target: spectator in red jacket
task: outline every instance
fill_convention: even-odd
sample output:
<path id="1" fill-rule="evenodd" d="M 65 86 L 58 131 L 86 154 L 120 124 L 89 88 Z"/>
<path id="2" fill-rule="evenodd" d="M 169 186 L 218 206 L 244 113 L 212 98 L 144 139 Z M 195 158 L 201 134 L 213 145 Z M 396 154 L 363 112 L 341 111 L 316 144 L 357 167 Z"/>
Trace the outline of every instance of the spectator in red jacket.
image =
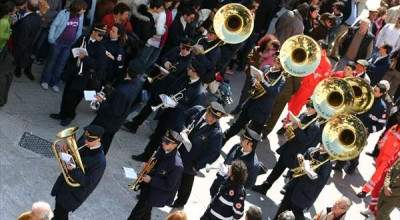
<path id="1" fill-rule="evenodd" d="M 125 29 L 128 32 L 133 30 L 132 26 L 128 18 L 130 9 L 125 3 L 119 3 L 115 6 L 113 14 L 109 14 L 105 15 L 102 19 L 102 23 L 106 25 L 107 25 L 108 29 L 107 28 L 107 33 L 108 35 L 111 29 L 114 25 L 115 23 L 119 23 L 124 25 Z"/>

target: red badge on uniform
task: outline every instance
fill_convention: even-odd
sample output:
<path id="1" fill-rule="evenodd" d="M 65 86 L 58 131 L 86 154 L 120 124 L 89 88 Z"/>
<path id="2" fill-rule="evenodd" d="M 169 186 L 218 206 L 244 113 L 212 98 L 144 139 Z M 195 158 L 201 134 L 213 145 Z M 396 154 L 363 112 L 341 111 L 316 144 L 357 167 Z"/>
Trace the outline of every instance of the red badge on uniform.
<path id="1" fill-rule="evenodd" d="M 236 209 L 241 209 L 242 205 L 241 203 L 236 203 L 235 205 Z"/>
<path id="2" fill-rule="evenodd" d="M 122 55 L 120 53 L 117 58 L 117 61 L 121 61 L 122 59 Z"/>
<path id="3" fill-rule="evenodd" d="M 382 117 L 384 120 L 386 118 L 386 114 L 383 114 Z"/>
<path id="4" fill-rule="evenodd" d="M 230 196 L 233 196 L 234 194 L 234 190 L 230 190 L 229 193 Z"/>

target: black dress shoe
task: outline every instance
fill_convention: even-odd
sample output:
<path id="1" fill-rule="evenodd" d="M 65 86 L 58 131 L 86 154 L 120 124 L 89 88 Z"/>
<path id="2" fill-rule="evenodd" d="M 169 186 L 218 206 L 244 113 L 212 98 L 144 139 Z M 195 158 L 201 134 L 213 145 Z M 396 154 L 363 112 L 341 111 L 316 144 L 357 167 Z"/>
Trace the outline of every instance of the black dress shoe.
<path id="1" fill-rule="evenodd" d="M 132 155 L 132 159 L 138 161 L 142 162 L 146 162 L 147 161 L 145 157 L 144 153 L 137 155 Z"/>
<path id="2" fill-rule="evenodd" d="M 60 114 L 50 114 L 50 117 L 54 119 L 61 120 L 59 119 L 63 119 L 63 116 Z"/>
<path id="3" fill-rule="evenodd" d="M 29 79 L 32 81 L 34 81 L 34 79 L 35 79 L 33 74 L 32 74 L 31 70 L 26 69 L 25 68 L 24 73 L 28 78 Z"/>
<path id="4" fill-rule="evenodd" d="M 73 118 L 65 118 L 63 119 L 62 120 L 60 124 L 63 126 L 66 126 L 70 124 L 72 122 Z"/>
<path id="5" fill-rule="evenodd" d="M 377 158 L 375 157 L 379 156 L 373 152 L 366 152 L 365 154 L 371 157 Z"/>
<path id="6" fill-rule="evenodd" d="M 363 191 L 359 192 L 357 195 L 357 197 L 362 198 L 364 198 L 365 197 L 367 193 Z"/>
<path id="7" fill-rule="evenodd" d="M 122 129 L 123 128 L 128 131 L 134 134 L 136 134 L 138 127 L 137 123 L 132 122 L 128 121 L 127 121 L 122 125 Z"/>
<path id="8" fill-rule="evenodd" d="M 268 184 L 264 182 L 265 183 L 260 184 L 262 185 L 257 185 L 252 188 L 251 190 L 252 190 L 261 194 L 266 195 L 266 194 L 270 187 L 269 184 Z"/>
<path id="9" fill-rule="evenodd" d="M 15 68 L 14 73 L 14 75 L 18 78 L 22 77 L 21 76 L 21 69 L 19 68 Z"/>

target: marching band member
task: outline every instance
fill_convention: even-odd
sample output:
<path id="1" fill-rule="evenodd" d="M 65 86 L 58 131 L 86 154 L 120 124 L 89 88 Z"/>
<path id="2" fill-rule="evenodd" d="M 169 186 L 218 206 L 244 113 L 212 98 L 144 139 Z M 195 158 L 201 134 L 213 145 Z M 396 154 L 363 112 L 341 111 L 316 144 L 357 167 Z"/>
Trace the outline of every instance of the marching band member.
<path id="1" fill-rule="evenodd" d="M 281 176 L 285 169 L 287 168 L 291 169 L 297 166 L 296 160 L 297 154 L 304 154 L 309 147 L 314 147 L 318 144 L 320 137 L 320 124 L 315 120 L 313 121 L 317 115 L 317 113 L 313 105 L 312 100 L 309 100 L 306 105 L 306 112 L 301 114 L 299 118 L 302 125 L 310 124 L 305 128 L 301 129 L 297 123 L 292 123 L 293 130 L 295 137 L 289 140 L 277 149 L 276 152 L 280 155 L 278 160 L 275 165 L 272 171 L 267 178 L 261 185 L 256 185 L 251 189 L 262 194 L 266 194 L 266 193 L 277 179 Z"/>
<path id="2" fill-rule="evenodd" d="M 74 181 L 75 181 L 81 185 L 78 187 L 72 187 L 67 184 L 62 173 L 60 175 L 52 188 L 51 194 L 56 200 L 53 220 L 67 220 L 69 211 L 75 211 L 89 196 L 97 186 L 103 176 L 106 166 L 106 159 L 103 152 L 100 140 L 105 131 L 102 127 L 95 125 L 90 125 L 84 128 L 84 137 L 78 141 L 78 145 L 82 141 L 84 141 L 85 147 L 79 151 L 79 153 L 85 168 L 85 174 L 81 170 L 70 165 L 67 165 L 68 172 Z"/>
<path id="3" fill-rule="evenodd" d="M 178 123 L 175 122 L 175 119 L 186 110 L 196 105 L 203 105 L 205 101 L 204 90 L 202 86 L 200 78 L 202 74 L 204 74 L 205 70 L 204 66 L 200 62 L 195 59 L 193 59 L 191 64 L 187 71 L 187 75 L 183 76 L 174 83 L 170 88 L 167 94 L 172 95 L 181 93 L 182 97 L 177 101 L 177 105 L 173 108 L 169 108 L 161 109 L 157 112 L 156 118 L 158 118 L 158 122 L 157 127 L 151 137 L 149 142 L 145 148 L 143 153 L 138 155 L 132 155 L 132 159 L 140 161 L 147 161 L 151 156 L 156 149 L 155 147 L 159 145 L 161 141 L 162 134 L 164 134 L 168 128 L 176 131 L 180 131 L 180 127 Z"/>
<path id="4" fill-rule="evenodd" d="M 130 122 L 128 121 L 124 123 L 124 128 L 133 133 L 135 133 L 140 125 L 149 117 L 152 112 L 151 106 L 158 105 L 161 101 L 159 95 L 166 92 L 176 80 L 182 76 L 190 65 L 192 61 L 192 53 L 191 53 L 193 45 L 191 39 L 184 38 L 181 42 L 179 47 L 175 47 L 163 55 L 161 59 L 161 62 L 164 68 L 170 72 L 168 75 L 165 75 L 165 78 L 161 80 L 157 80 L 155 79 L 153 84 L 150 89 L 151 94 L 150 98 L 146 104 L 142 109 L 138 115 L 133 118 Z M 159 70 L 156 74 L 160 74 L 163 70 Z M 146 81 L 144 86 L 146 88 Z"/>
<path id="5" fill-rule="evenodd" d="M 191 193 L 195 175 L 201 169 L 217 160 L 220 154 L 220 151 L 222 147 L 222 133 L 220 125 L 218 121 L 222 116 L 226 115 L 224 108 L 218 102 L 212 102 L 208 109 L 201 106 L 194 106 L 183 113 L 181 118 L 179 118 L 181 124 L 187 126 L 192 125 L 194 126 L 188 136 L 191 146 L 184 146 L 180 147 L 179 151 L 181 155 L 184 166 L 184 170 L 180 186 L 178 192 L 177 198 L 172 206 L 173 208 L 183 207 L 187 202 Z"/>
<path id="6" fill-rule="evenodd" d="M 169 130 L 165 134 L 162 139 L 161 148 L 158 149 L 154 156 L 157 161 L 155 167 L 155 169 L 148 174 L 143 176 L 140 185 L 140 191 L 139 200 L 133 209 L 127 220 L 150 220 L 152 207 L 162 207 L 166 205 L 171 205 L 174 199 L 179 186 L 182 174 L 183 168 L 182 160 L 177 147 L 182 140 L 180 136 L 177 132 Z M 143 166 L 146 166 L 146 162 Z"/>
<path id="7" fill-rule="evenodd" d="M 243 161 L 246 165 L 248 173 L 248 177 L 244 185 L 246 189 L 251 189 L 255 183 L 260 169 L 259 164 L 258 158 L 256 154 L 256 148 L 258 143 L 261 139 L 261 136 L 249 128 L 247 127 L 242 135 L 241 134 L 240 143 L 233 146 L 227 155 L 223 165 L 222 166 L 220 172 L 217 173 L 217 177 L 214 181 L 211 187 L 210 191 L 217 192 L 223 181 L 226 173 L 222 171 L 228 166 L 235 160 L 239 160 Z"/>
<path id="8" fill-rule="evenodd" d="M 291 210 L 295 216 L 295 220 L 305 220 L 303 210 L 312 206 L 315 201 L 324 187 L 329 178 L 332 169 L 332 165 L 330 159 L 317 169 L 313 171 L 318 175 L 316 179 L 310 179 L 307 174 L 297 178 L 294 178 L 288 183 L 285 195 L 282 201 L 274 218 L 276 220 L 280 213 L 286 210 Z M 323 146 L 324 145 L 320 145 L 318 152 L 313 155 L 313 158 L 321 162 L 327 160 L 330 156 L 326 152 Z M 311 159 L 309 153 L 315 151 L 316 148 L 311 148 L 306 152 L 305 158 L 301 157 L 299 161 L 306 159 Z"/>
<path id="9" fill-rule="evenodd" d="M 122 82 L 125 76 L 123 68 L 125 60 L 125 53 L 124 48 L 126 36 L 126 31 L 123 25 L 119 23 L 115 23 L 111 28 L 107 38 L 102 42 L 106 50 L 107 62 L 105 81 L 104 85 L 105 84 L 110 84 L 115 86 Z"/>
<path id="10" fill-rule="evenodd" d="M 386 123 L 386 105 L 383 99 L 384 95 L 386 92 L 386 86 L 382 83 L 377 83 L 373 88 L 374 97 L 374 101 L 371 108 L 367 111 L 361 114 L 357 115 L 357 116 L 362 122 L 367 130 L 368 135 L 374 133 L 383 129 Z M 359 156 L 354 159 L 350 160 L 350 164 L 345 173 L 351 174 L 355 171 L 359 163 Z M 345 165 L 347 161 L 338 161 L 333 169 L 338 170 L 342 170 Z"/>
<path id="11" fill-rule="evenodd" d="M 102 137 L 101 141 L 103 148 L 104 154 L 106 155 L 110 146 L 114 136 L 127 117 L 131 112 L 132 107 L 141 92 L 142 87 L 142 83 L 139 77 L 144 70 L 143 62 L 137 59 L 130 61 L 124 81 L 120 84 L 109 94 L 107 94 L 107 97 L 103 97 L 96 95 L 97 102 L 99 102 L 100 106 L 97 115 L 94 119 L 91 124 L 102 126 L 106 130 Z M 111 29 L 111 34 L 113 31 Z"/>
<path id="12" fill-rule="evenodd" d="M 72 48 L 75 48 L 85 44 L 88 55 L 83 52 L 78 52 L 78 56 L 77 59 L 73 59 L 73 61 L 66 70 L 64 79 L 66 83 L 63 93 L 60 110 L 59 114 L 50 114 L 50 118 L 61 120 L 61 126 L 68 126 L 75 117 L 76 113 L 75 111 L 78 105 L 84 96 L 83 91 L 86 90 L 100 90 L 101 82 L 103 81 L 104 77 L 105 64 L 107 59 L 105 49 L 101 43 L 103 37 L 106 33 L 107 27 L 106 25 L 99 24 L 94 26 L 90 36 L 80 37 Z M 75 63 L 81 63 L 79 67 Z M 80 75 L 79 73 L 82 68 L 82 72 Z M 77 62 L 78 58 L 81 62 Z"/>
<path id="13" fill-rule="evenodd" d="M 283 70 L 278 56 L 276 56 L 274 64 L 264 75 L 264 79 L 269 79 L 264 82 L 259 82 L 256 78 L 252 77 L 251 81 L 252 87 L 256 88 L 261 86 L 265 90 L 265 94 L 260 97 L 249 98 L 242 108 L 242 112 L 240 113 L 239 117 L 235 122 L 229 129 L 224 132 L 224 144 L 232 137 L 238 133 L 241 129 L 245 127 L 247 123 L 251 121 L 250 127 L 257 133 L 261 133 L 262 128 L 267 121 L 270 116 L 272 110 L 274 106 L 275 100 L 276 95 L 281 92 L 285 84 L 285 77 L 280 77 Z M 270 81 L 276 81 L 274 80 L 279 80 L 273 86 Z"/>
<path id="14" fill-rule="evenodd" d="M 202 220 L 229 219 L 239 219 L 243 216 L 244 212 L 244 203 L 246 195 L 244 184 L 247 178 L 247 170 L 246 166 L 244 162 L 240 160 L 234 160 L 228 169 L 228 175 L 227 177 L 219 188 L 217 192 L 211 194 L 212 198 L 213 197 L 207 209 L 201 219 Z"/>

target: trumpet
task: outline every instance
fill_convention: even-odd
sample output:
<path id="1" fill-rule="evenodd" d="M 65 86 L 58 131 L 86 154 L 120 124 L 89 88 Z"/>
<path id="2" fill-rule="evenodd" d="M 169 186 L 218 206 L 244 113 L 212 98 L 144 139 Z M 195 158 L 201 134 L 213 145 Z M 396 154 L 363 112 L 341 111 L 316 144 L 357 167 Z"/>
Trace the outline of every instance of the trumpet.
<path id="1" fill-rule="evenodd" d="M 94 100 L 90 102 L 90 106 L 92 109 L 97 111 L 100 107 L 100 103 L 96 100 Z M 103 91 L 105 87 L 103 85 L 101 91 L 96 94 L 104 101 L 106 100 L 106 95 L 104 91 Z"/>
<path id="2" fill-rule="evenodd" d="M 151 172 L 152 172 L 153 169 L 157 162 L 157 160 L 154 155 L 155 155 L 157 151 L 155 151 L 150 159 L 149 159 L 144 167 L 138 176 L 138 177 L 133 183 L 128 186 L 130 190 L 138 191 L 139 189 L 138 187 L 143 177 Z M 194 126 L 194 120 L 188 127 L 188 135 L 193 130 Z M 183 141 L 177 146 L 178 150 L 179 148 L 183 143 Z"/>
<path id="3" fill-rule="evenodd" d="M 168 74 L 172 72 L 176 72 L 177 68 L 175 67 L 180 63 L 178 62 L 176 63 L 170 67 L 171 68 L 166 69 L 163 67 L 157 64 L 154 64 L 154 66 L 160 70 L 160 73 L 153 77 L 147 77 L 147 79 L 149 83 L 153 83 L 156 80 L 161 80 L 165 78 Z"/>
<path id="4" fill-rule="evenodd" d="M 183 89 L 177 93 L 173 95 L 168 96 L 174 101 L 176 102 L 174 103 L 178 103 L 180 99 L 182 99 L 184 96 L 183 92 L 187 89 L 185 88 Z M 166 104 L 162 103 L 156 106 L 151 106 L 151 109 L 154 111 L 156 111 L 161 108 L 162 109 L 168 108 L 169 107 L 164 105 Z"/>
<path id="5" fill-rule="evenodd" d="M 150 173 L 153 169 L 157 162 L 157 160 L 154 156 L 155 152 L 152 157 L 148 160 L 145 166 L 140 173 L 138 177 L 133 183 L 128 186 L 130 190 L 138 191 L 139 189 L 139 184 L 144 176 Z"/>
<path id="6" fill-rule="evenodd" d="M 77 64 L 77 68 L 79 68 L 80 69 L 77 75 L 82 76 L 84 75 L 82 75 L 83 67 L 83 60 L 82 62 L 81 58 L 78 57 Z M 84 35 L 80 48 L 86 48 L 86 44 L 85 37 Z"/>

